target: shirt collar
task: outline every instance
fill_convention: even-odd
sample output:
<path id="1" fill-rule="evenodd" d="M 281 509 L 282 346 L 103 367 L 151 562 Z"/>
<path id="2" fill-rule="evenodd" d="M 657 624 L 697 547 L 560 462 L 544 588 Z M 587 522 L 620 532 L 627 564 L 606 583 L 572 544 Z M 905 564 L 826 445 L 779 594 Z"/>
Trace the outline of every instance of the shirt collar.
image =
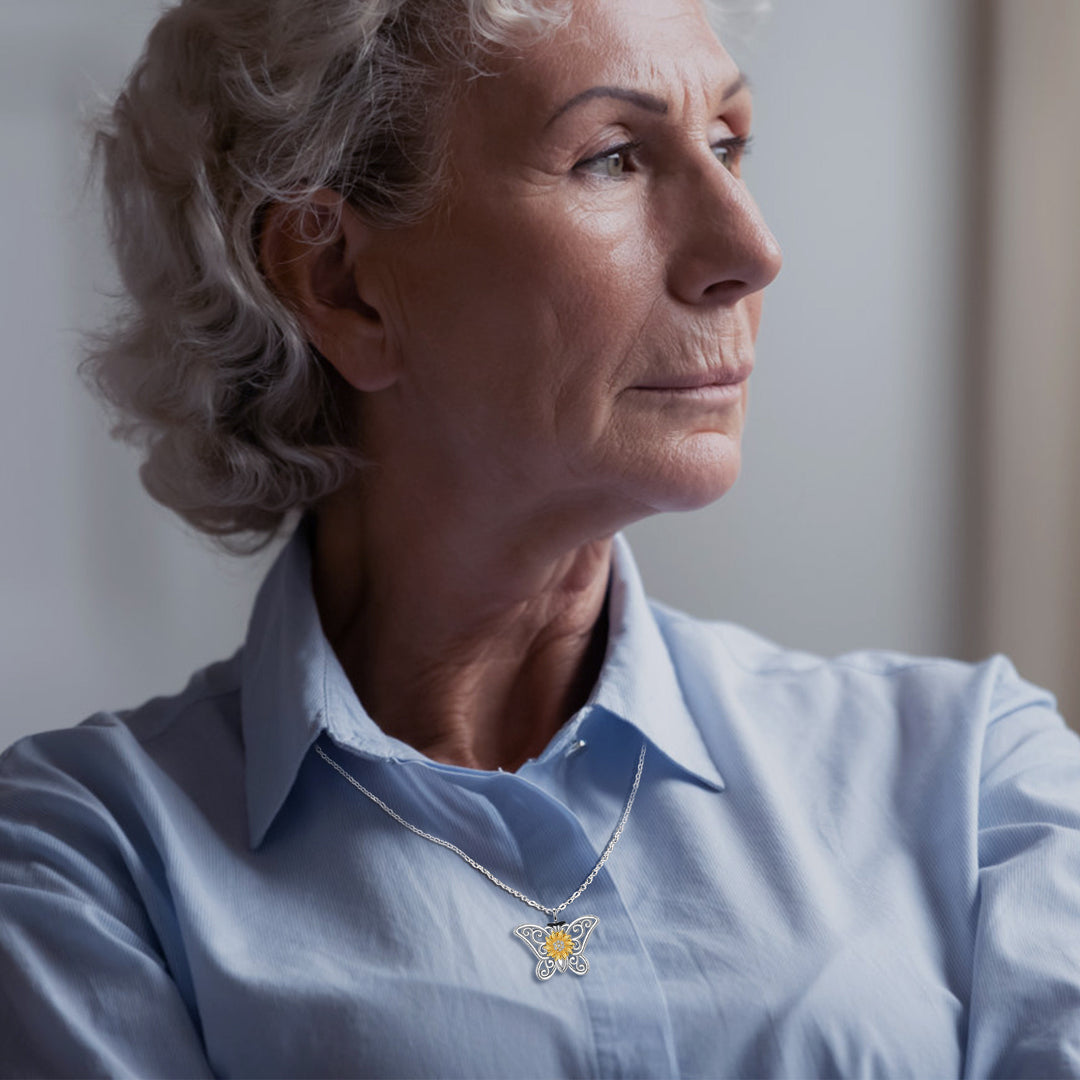
<path id="1" fill-rule="evenodd" d="M 304 519 L 279 555 L 260 588 L 251 617 L 242 657 L 241 718 L 246 760 L 246 796 L 251 847 L 258 847 L 291 789 L 304 756 L 323 731 L 359 753 L 382 758 L 423 757 L 414 748 L 385 734 L 364 710 L 323 631 L 311 586 L 310 518 Z"/>
<path id="2" fill-rule="evenodd" d="M 246 765 L 246 796 L 251 847 L 258 847 L 292 788 L 304 756 L 324 730 L 338 743 L 366 756 L 396 761 L 429 759 L 411 746 L 383 732 L 363 708 L 322 629 L 311 585 L 310 519 L 305 519 L 285 546 L 261 586 L 252 613 L 242 659 L 241 716 Z M 725 787 L 684 700 L 672 660 L 647 599 L 627 541 L 615 535 L 609 601 L 609 635 L 607 652 L 597 684 L 586 706 L 572 722 L 575 726 L 601 708 L 640 730 L 671 761 L 715 791 Z"/>
<path id="3" fill-rule="evenodd" d="M 714 790 L 724 790 L 726 785 L 708 751 L 684 697 L 672 657 L 646 594 L 628 542 L 621 534 L 615 534 L 613 546 L 613 560 L 609 602 L 609 631 L 607 655 L 589 703 L 613 714 L 635 727 L 677 766 Z"/>

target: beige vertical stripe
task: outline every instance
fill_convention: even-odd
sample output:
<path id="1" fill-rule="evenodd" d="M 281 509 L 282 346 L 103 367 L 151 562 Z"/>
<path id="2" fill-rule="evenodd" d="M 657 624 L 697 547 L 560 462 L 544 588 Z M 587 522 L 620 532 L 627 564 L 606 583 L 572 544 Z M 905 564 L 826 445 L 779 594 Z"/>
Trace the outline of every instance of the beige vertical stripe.
<path id="1" fill-rule="evenodd" d="M 1065 718 L 1080 729 L 1080 0 L 994 0 L 993 11 L 988 192 L 985 352 L 976 369 L 988 380 L 980 393 L 985 413 L 979 426 L 983 485 L 982 649 L 1009 652 L 1023 674 L 1057 692 Z"/>

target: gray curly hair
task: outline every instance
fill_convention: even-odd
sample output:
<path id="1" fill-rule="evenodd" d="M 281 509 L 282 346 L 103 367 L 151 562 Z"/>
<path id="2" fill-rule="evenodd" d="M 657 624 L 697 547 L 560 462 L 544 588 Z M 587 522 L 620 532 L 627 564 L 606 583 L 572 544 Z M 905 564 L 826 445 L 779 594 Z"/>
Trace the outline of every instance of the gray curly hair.
<path id="1" fill-rule="evenodd" d="M 259 271 L 257 239 L 264 210 L 277 202 L 301 205 L 322 187 L 339 191 L 376 226 L 415 223 L 434 205 L 441 180 L 438 113 L 449 106 L 457 75 L 480 69 L 485 55 L 556 26 L 568 16 L 572 0 L 183 0 L 162 15 L 125 87 L 96 135 L 95 148 L 103 167 L 109 232 L 126 296 L 113 326 L 95 338 L 82 367 L 84 377 L 114 413 L 113 434 L 144 449 L 141 480 L 151 496 L 232 552 L 253 552 L 271 540 L 293 516 L 333 492 L 361 465 L 336 374 L 311 347 L 293 313 L 276 297 Z"/>

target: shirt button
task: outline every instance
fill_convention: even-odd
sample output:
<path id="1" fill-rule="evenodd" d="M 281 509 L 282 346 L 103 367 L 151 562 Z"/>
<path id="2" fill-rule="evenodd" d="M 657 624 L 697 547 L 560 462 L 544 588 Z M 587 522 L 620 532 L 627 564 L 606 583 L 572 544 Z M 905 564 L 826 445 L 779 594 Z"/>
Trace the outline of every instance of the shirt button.
<path id="1" fill-rule="evenodd" d="M 569 757 L 575 755 L 585 748 L 587 745 L 586 741 L 582 739 L 578 739 L 569 745 L 564 756 Z"/>

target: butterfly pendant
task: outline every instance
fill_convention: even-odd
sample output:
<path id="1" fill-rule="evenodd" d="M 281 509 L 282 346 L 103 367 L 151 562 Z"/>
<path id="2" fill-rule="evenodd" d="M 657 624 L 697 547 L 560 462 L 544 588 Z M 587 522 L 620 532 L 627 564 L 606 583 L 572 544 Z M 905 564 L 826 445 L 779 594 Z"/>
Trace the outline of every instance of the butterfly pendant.
<path id="1" fill-rule="evenodd" d="M 527 924 L 516 927 L 513 934 L 523 940 L 538 959 L 535 973 L 540 980 L 547 981 L 557 972 L 564 973 L 568 970 L 579 976 L 585 975 L 589 969 L 589 964 L 583 953 L 588 939 L 599 920 L 595 915 L 584 915 L 568 923 L 558 922 L 543 926 Z"/>

